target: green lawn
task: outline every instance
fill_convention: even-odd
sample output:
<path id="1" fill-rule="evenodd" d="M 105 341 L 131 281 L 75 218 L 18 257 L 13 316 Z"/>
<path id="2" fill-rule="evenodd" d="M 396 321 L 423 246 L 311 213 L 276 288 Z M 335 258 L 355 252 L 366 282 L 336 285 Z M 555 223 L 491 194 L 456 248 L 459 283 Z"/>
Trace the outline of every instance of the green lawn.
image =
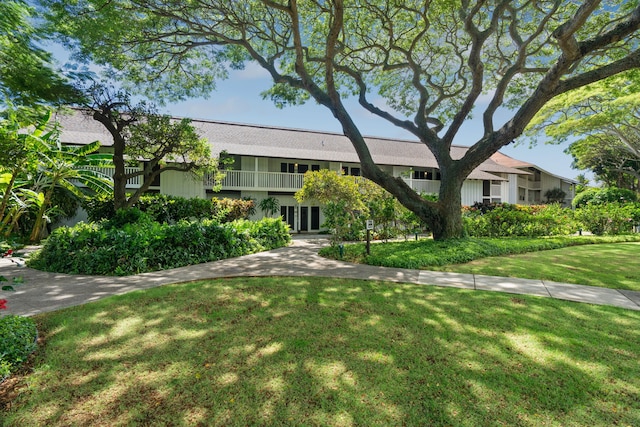
<path id="1" fill-rule="evenodd" d="M 621 236 L 561 236 L 546 238 L 473 238 L 443 241 L 423 240 L 371 244 L 371 255 L 366 256 L 364 243 L 345 245 L 344 254 L 341 258 L 337 247 L 326 247 L 321 250 L 321 255 L 346 261 L 390 267 L 433 270 L 546 280 L 640 291 L 640 234 Z"/>
<path id="2" fill-rule="evenodd" d="M 433 267 L 434 270 L 497 276 L 515 277 L 546 280 L 628 290 L 640 291 L 640 243 L 618 243 L 581 246 L 501 257 L 489 257 L 463 264 L 449 265 L 442 267 Z"/>
<path id="3" fill-rule="evenodd" d="M 314 278 L 238 278 L 167 286 L 120 296 L 36 317 L 44 344 L 35 355 L 32 372 L 21 379 L 24 388 L 9 410 L 0 414 L 6 426 L 232 425 L 431 426 L 447 425 L 580 426 L 640 425 L 640 347 L 640 312 L 550 299 L 406 284 Z"/>

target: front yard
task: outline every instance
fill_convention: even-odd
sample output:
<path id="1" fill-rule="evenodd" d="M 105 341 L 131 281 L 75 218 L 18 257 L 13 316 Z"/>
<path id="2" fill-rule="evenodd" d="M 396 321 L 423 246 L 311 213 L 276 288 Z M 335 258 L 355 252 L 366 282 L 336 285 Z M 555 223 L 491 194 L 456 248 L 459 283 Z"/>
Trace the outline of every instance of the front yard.
<path id="1" fill-rule="evenodd" d="M 639 363 L 640 312 L 541 298 L 392 283 L 311 278 L 239 278 L 167 286 L 117 297 L 36 317 L 43 344 L 31 362 L 32 370 L 13 380 L 20 394 L 1 413 L 6 426 L 43 425 L 54 426 L 83 425 L 461 425 L 579 426 L 640 425 L 640 367 Z"/>

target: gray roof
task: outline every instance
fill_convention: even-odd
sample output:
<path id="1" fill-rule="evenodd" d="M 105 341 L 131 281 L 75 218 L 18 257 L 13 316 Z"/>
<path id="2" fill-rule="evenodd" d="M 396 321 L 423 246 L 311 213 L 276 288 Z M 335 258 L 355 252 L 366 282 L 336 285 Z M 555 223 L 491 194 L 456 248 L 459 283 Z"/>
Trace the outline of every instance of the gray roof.
<path id="1" fill-rule="evenodd" d="M 235 155 L 350 163 L 359 163 L 358 157 L 350 141 L 342 134 L 320 131 L 234 123 L 209 120 L 192 120 L 193 126 L 197 128 L 201 136 L 209 140 L 213 154 L 224 150 L 230 154 Z M 365 139 L 374 161 L 380 165 L 403 166 L 425 168 L 438 168 L 437 163 L 433 155 L 426 146 L 418 141 L 404 140 L 376 137 L 366 137 Z M 71 115 L 57 115 L 62 127 L 61 140 L 66 143 L 83 145 L 98 140 L 105 146 L 113 145 L 111 136 L 101 124 L 82 112 L 75 110 Z M 528 172 L 498 164 L 490 158 L 470 174 L 470 179 L 502 179 L 491 173 L 528 174 Z M 461 158 L 466 151 L 467 147 L 452 146 L 452 158 Z"/>

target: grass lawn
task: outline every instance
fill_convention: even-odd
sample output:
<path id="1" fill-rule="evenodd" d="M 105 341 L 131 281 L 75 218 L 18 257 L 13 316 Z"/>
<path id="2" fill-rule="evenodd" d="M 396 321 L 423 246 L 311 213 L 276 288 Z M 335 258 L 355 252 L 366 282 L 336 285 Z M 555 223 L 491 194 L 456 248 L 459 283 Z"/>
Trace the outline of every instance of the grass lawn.
<path id="1" fill-rule="evenodd" d="M 232 425 L 330 425 L 334 426 L 445 425 L 583 426 L 640 425 L 640 312 L 550 299 L 406 284 L 317 278 L 239 278 L 166 286 L 120 296 L 36 317 L 43 343 L 32 362 L 32 371 L 19 380 L 21 392 L 0 415 L 7 426 Z"/>
<path id="2" fill-rule="evenodd" d="M 537 279 L 629 290 L 640 291 L 640 243 L 618 243 L 569 247 L 567 248 L 500 257 L 489 257 L 467 263 L 433 268 L 434 270 L 487 275 Z"/>
<path id="3" fill-rule="evenodd" d="M 378 243 L 371 245 L 371 254 L 367 257 L 364 243 L 346 245 L 342 259 L 336 247 L 326 247 L 321 250 L 321 255 L 346 261 L 400 268 L 424 269 L 499 276 L 537 279 L 640 291 L 640 259 L 637 255 L 640 248 L 640 234 L 621 236 L 562 236 L 547 238 L 471 238 L 439 242 L 428 239 L 417 241 Z"/>

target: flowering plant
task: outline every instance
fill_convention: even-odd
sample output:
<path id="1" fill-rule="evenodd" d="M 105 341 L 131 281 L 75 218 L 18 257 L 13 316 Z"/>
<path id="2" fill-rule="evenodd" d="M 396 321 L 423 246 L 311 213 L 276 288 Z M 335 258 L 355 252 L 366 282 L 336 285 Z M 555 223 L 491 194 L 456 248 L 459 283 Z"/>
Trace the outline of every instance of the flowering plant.
<path id="1" fill-rule="evenodd" d="M 3 284 L 0 289 L 3 291 L 15 291 L 14 286 L 19 285 L 24 283 L 23 277 L 13 277 L 11 283 L 12 284 Z M 0 299 L 0 310 L 7 310 L 7 299 Z M 13 253 L 13 249 L 9 249 L 2 254 L 2 258 L 12 257 Z M 7 278 L 0 274 L 0 283 L 9 282 Z M 15 262 L 14 259 L 10 261 Z M 16 264 L 20 265 L 19 263 Z"/>

